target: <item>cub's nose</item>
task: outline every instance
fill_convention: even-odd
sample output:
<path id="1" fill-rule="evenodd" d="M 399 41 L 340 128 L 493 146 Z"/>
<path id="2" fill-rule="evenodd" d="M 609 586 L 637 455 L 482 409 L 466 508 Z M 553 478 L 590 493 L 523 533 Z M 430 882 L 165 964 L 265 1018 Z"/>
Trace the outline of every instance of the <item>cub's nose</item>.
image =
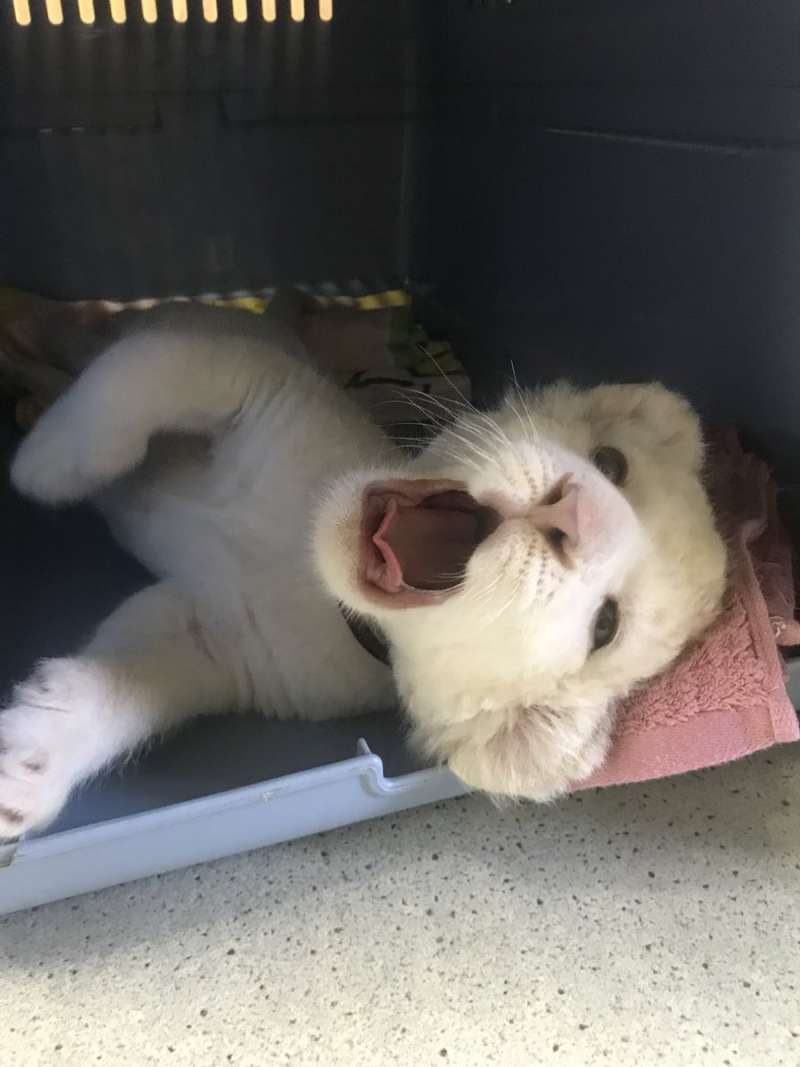
<path id="1" fill-rule="evenodd" d="M 594 511 L 585 489 L 571 480 L 571 475 L 563 477 L 545 498 L 528 513 L 528 520 L 545 536 L 552 547 L 570 557 L 586 546 L 597 524 L 593 520 Z"/>

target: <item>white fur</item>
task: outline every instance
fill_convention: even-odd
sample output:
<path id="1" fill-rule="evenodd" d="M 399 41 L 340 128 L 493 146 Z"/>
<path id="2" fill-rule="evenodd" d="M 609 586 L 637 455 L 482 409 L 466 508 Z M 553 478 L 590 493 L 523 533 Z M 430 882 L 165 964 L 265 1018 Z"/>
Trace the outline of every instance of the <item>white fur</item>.
<path id="1" fill-rule="evenodd" d="M 13 460 L 12 479 L 21 492 L 53 505 L 93 496 L 120 540 L 162 580 L 120 606 L 77 657 L 47 661 L 18 689 L 0 721 L 0 836 L 13 836 L 51 821 L 75 785 L 148 737 L 196 714 L 239 708 L 314 719 L 391 706 L 400 694 L 423 750 L 450 765 L 468 783 L 496 794 L 549 799 L 592 771 L 605 756 L 613 720 L 612 701 L 664 667 L 712 620 L 723 590 L 725 558 L 699 478 L 702 451 L 696 419 L 683 401 L 657 386 L 617 386 L 579 393 L 563 385 L 532 395 L 514 394 L 490 417 L 466 410 L 419 458 L 401 460 L 378 428 L 339 390 L 286 351 L 293 345 L 266 321 L 257 332 L 229 317 L 195 313 L 158 319 L 112 345 L 36 425 Z M 395 610 L 366 600 L 355 577 L 361 496 L 365 484 L 382 477 L 430 477 L 462 480 L 476 500 L 503 499 L 518 517 L 474 553 L 461 588 L 435 606 Z M 525 515 L 566 472 L 582 485 L 603 517 L 604 536 L 571 572 L 561 568 Z M 377 620 L 391 640 L 394 677 L 357 644 L 341 617 L 336 600 Z M 606 595 L 620 598 L 623 629 L 611 647 L 589 656 L 591 620 Z M 587 458 L 598 444 L 615 445 L 627 454 L 632 473 L 623 494 L 606 482 Z"/>

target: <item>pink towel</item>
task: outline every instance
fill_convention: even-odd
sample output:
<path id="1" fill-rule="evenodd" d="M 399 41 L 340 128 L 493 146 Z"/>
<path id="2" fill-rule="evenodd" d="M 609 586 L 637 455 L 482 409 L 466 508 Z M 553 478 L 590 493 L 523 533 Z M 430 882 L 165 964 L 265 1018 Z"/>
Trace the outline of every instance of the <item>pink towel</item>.
<path id="1" fill-rule="evenodd" d="M 791 544 L 777 514 L 776 489 L 765 463 L 743 452 L 734 431 L 715 436 L 708 453 L 708 483 L 720 527 L 730 546 L 730 582 L 724 610 L 716 624 L 667 671 L 631 696 L 620 706 L 614 742 L 605 764 L 577 788 L 612 785 L 673 775 L 727 762 L 780 742 L 800 739 L 800 723 L 786 692 L 783 660 L 778 645 L 800 645 L 800 625 L 794 619 L 795 601 Z"/>

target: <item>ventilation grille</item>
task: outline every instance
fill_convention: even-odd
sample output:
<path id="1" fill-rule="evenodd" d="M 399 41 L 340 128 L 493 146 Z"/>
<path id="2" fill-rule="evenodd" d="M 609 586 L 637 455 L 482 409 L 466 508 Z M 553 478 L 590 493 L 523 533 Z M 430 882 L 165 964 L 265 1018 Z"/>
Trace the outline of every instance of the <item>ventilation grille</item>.
<path id="1" fill-rule="evenodd" d="M 239 23 L 250 21 L 276 22 L 280 17 L 297 22 L 312 20 L 327 22 L 332 21 L 334 0 L 11 0 L 14 18 L 19 26 L 29 26 L 36 21 L 60 25 L 75 12 L 82 23 L 90 25 L 109 16 L 114 23 L 123 24 L 138 21 L 152 24 L 161 21 L 184 23 L 191 20 L 212 23 L 228 17 Z"/>

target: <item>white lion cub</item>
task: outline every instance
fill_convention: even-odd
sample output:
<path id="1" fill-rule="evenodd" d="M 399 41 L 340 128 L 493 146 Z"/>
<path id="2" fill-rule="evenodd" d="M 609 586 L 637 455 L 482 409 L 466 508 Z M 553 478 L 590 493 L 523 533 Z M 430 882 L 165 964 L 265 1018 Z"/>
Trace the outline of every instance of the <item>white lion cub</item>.
<path id="1" fill-rule="evenodd" d="M 13 461 L 12 478 L 19 491 L 51 505 L 93 497 L 119 540 L 160 579 L 121 605 L 73 657 L 44 661 L 16 691 L 0 718 L 0 836 L 15 836 L 53 820 L 76 785 L 152 735 L 194 716 L 237 708 L 312 719 L 348 715 L 402 702 L 422 751 L 448 765 L 470 785 L 494 793 L 547 800 L 595 770 L 607 753 L 615 700 L 669 664 L 714 619 L 724 590 L 726 558 L 700 478 L 703 451 L 697 419 L 684 401 L 658 385 L 605 386 L 584 392 L 562 385 L 513 396 L 489 415 L 467 408 L 417 457 L 402 456 L 350 398 L 295 355 L 290 337 L 267 322 L 256 331 L 201 314 L 165 317 L 113 343 L 34 427 Z M 345 619 L 347 613 L 363 617 L 386 636 L 391 668 L 364 650 Z"/>

